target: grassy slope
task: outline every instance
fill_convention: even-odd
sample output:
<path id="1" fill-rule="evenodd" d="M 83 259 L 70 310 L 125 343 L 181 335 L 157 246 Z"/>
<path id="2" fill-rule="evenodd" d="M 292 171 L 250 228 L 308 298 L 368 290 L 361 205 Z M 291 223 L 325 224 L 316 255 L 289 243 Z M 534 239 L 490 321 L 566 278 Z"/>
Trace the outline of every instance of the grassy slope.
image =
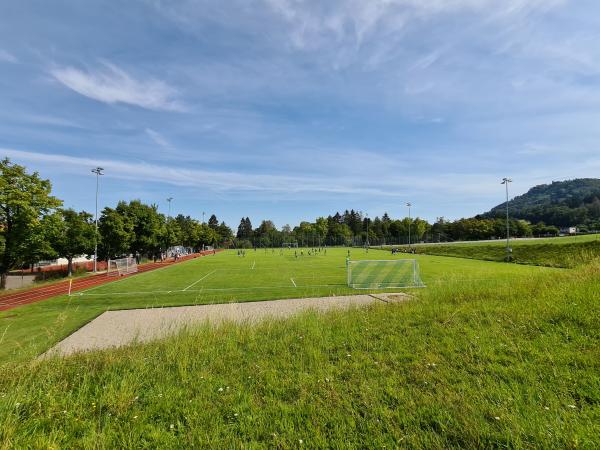
<path id="1" fill-rule="evenodd" d="M 524 240 L 511 241 L 511 246 L 513 250 L 513 259 L 516 263 L 537 265 L 553 267 L 566 267 L 571 268 L 594 259 L 600 257 L 600 242 L 599 235 L 588 235 L 584 236 L 547 239 Z M 424 244 L 414 245 L 415 250 L 421 254 L 438 255 L 477 259 L 492 261 L 503 261 L 506 255 L 505 248 L 505 241 L 491 242 L 480 242 L 449 244 L 438 244 L 430 245 Z"/>
<path id="2" fill-rule="evenodd" d="M 240 258 L 232 251 L 194 260 L 143 274 L 90 290 L 88 296 L 70 298 L 63 296 L 0 313 L 0 362 L 31 359 L 103 312 L 109 309 L 120 309 L 247 301 L 357 293 L 345 286 L 346 278 L 345 260 L 347 249 L 329 249 L 327 256 L 294 258 L 293 251 L 283 256 L 264 251 L 248 252 L 247 258 Z M 417 255 L 423 280 L 430 285 L 474 279 L 481 283 L 499 283 L 517 277 L 526 277 L 548 269 L 460 259 Z M 352 258 L 374 259 L 393 258 L 388 252 L 371 250 L 368 254 L 361 250 L 353 249 Z M 127 292 L 165 291 L 185 288 L 215 269 L 219 269 L 186 292 L 120 295 Z M 228 288 L 223 291 L 196 291 L 202 287 L 209 289 Z M 291 276 L 296 280 L 297 288 L 290 281 Z"/>
<path id="3" fill-rule="evenodd" d="M 0 442 L 13 447 L 147 447 L 178 448 L 196 446 L 223 448 L 246 444 L 287 448 L 326 446 L 374 448 L 403 446 L 417 448 L 480 447 L 595 448 L 600 440 L 600 264 L 596 263 L 576 271 L 529 270 L 528 276 L 513 276 L 510 281 L 466 280 L 461 276 L 416 292 L 419 298 L 402 305 L 381 305 L 359 310 L 318 315 L 308 313 L 291 320 L 266 323 L 257 327 L 226 326 L 196 330 L 167 341 L 59 360 L 0 367 Z M 491 263 L 464 261 L 486 267 Z"/>

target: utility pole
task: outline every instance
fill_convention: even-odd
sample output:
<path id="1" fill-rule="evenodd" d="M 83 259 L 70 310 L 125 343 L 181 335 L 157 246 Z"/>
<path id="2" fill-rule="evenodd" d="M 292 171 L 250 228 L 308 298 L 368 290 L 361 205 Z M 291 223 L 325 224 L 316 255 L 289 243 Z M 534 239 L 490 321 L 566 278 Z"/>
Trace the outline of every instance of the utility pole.
<path id="1" fill-rule="evenodd" d="M 170 197 L 166 199 L 168 203 L 168 218 L 172 217 L 171 216 L 171 202 L 173 199 L 173 197 Z"/>
<path id="2" fill-rule="evenodd" d="M 91 172 L 96 174 L 96 186 L 95 209 L 95 235 L 94 239 L 95 243 L 94 256 L 94 261 L 93 270 L 95 274 L 97 271 L 97 258 L 98 236 L 98 205 L 99 183 L 99 176 L 104 175 L 103 172 L 104 169 L 101 167 L 97 167 L 91 170 Z"/>
<path id="3" fill-rule="evenodd" d="M 510 247 L 510 235 L 509 212 L 509 195 L 508 188 L 509 184 L 513 180 L 505 177 L 502 180 L 501 184 L 505 185 L 506 191 L 506 260 L 511 262 L 511 254 L 512 250 Z"/>
<path id="4" fill-rule="evenodd" d="M 408 208 L 408 216 L 409 220 L 408 227 L 408 241 L 409 251 L 411 248 L 411 208 L 412 204 L 409 202 L 407 202 L 406 205 Z"/>

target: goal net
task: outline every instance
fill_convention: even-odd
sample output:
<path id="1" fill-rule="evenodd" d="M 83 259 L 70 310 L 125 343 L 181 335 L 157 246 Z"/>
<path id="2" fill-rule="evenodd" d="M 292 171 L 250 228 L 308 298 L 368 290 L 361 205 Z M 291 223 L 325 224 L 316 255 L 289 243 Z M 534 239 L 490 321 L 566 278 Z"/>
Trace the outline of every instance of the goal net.
<path id="1" fill-rule="evenodd" d="M 399 259 L 397 260 L 347 260 L 347 278 L 348 286 L 355 289 L 374 289 L 403 288 L 426 287 L 420 278 L 418 262 L 414 259 Z"/>
<path id="2" fill-rule="evenodd" d="M 291 242 L 289 243 L 284 243 L 282 244 L 282 248 L 298 248 L 298 243 L 296 242 Z"/>
<path id="3" fill-rule="evenodd" d="M 137 272 L 138 268 L 135 258 L 127 257 L 113 260 L 109 260 L 108 264 L 107 275 L 112 276 L 120 276 Z"/>

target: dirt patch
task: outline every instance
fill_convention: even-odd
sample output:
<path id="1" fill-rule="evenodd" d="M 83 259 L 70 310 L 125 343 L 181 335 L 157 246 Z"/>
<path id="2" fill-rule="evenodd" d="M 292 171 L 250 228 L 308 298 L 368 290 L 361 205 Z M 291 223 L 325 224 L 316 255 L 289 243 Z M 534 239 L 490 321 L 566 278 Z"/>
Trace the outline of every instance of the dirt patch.
<path id="1" fill-rule="evenodd" d="M 113 311 L 104 313 L 56 345 L 43 356 L 68 355 L 79 352 L 118 347 L 163 338 L 176 333 L 186 327 L 195 324 L 233 322 L 245 324 L 252 324 L 268 318 L 280 319 L 289 317 L 308 310 L 323 312 L 336 309 L 341 310 L 384 302 L 389 303 L 400 300 L 388 298 L 393 295 L 397 298 L 405 299 L 404 294 L 384 294 L 379 298 L 372 295 L 338 296 L 221 304 Z"/>

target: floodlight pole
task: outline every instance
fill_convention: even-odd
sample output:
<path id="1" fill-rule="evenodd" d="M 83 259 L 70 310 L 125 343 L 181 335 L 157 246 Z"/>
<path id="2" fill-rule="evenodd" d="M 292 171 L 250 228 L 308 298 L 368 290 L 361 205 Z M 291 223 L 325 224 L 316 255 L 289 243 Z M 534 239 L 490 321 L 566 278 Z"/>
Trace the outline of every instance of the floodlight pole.
<path id="1" fill-rule="evenodd" d="M 91 172 L 96 174 L 96 186 L 95 209 L 95 234 L 94 239 L 95 243 L 93 272 L 96 273 L 97 271 L 97 258 L 98 236 L 98 205 L 99 183 L 99 176 L 104 175 L 101 171 L 105 170 L 101 167 L 97 167 L 91 170 Z"/>
<path id="2" fill-rule="evenodd" d="M 369 246 L 369 224 L 368 213 L 365 214 L 366 220 L 366 229 L 367 233 L 366 238 L 366 247 L 368 250 Z"/>
<path id="3" fill-rule="evenodd" d="M 513 180 L 505 177 L 502 180 L 501 184 L 504 184 L 506 189 L 506 257 L 507 261 L 510 261 L 510 235 L 509 212 L 509 197 L 508 186 Z"/>
<path id="4" fill-rule="evenodd" d="M 173 199 L 173 197 L 170 197 L 166 199 L 168 203 L 168 218 L 172 217 L 171 216 L 171 202 Z"/>
<path id="5" fill-rule="evenodd" d="M 202 224 L 206 223 L 205 222 L 205 213 L 203 210 L 202 215 Z"/>
<path id="6" fill-rule="evenodd" d="M 409 220 L 408 225 L 408 241 L 409 251 L 411 248 L 411 208 L 412 204 L 409 202 L 407 202 L 406 205 L 408 208 L 408 216 Z"/>

